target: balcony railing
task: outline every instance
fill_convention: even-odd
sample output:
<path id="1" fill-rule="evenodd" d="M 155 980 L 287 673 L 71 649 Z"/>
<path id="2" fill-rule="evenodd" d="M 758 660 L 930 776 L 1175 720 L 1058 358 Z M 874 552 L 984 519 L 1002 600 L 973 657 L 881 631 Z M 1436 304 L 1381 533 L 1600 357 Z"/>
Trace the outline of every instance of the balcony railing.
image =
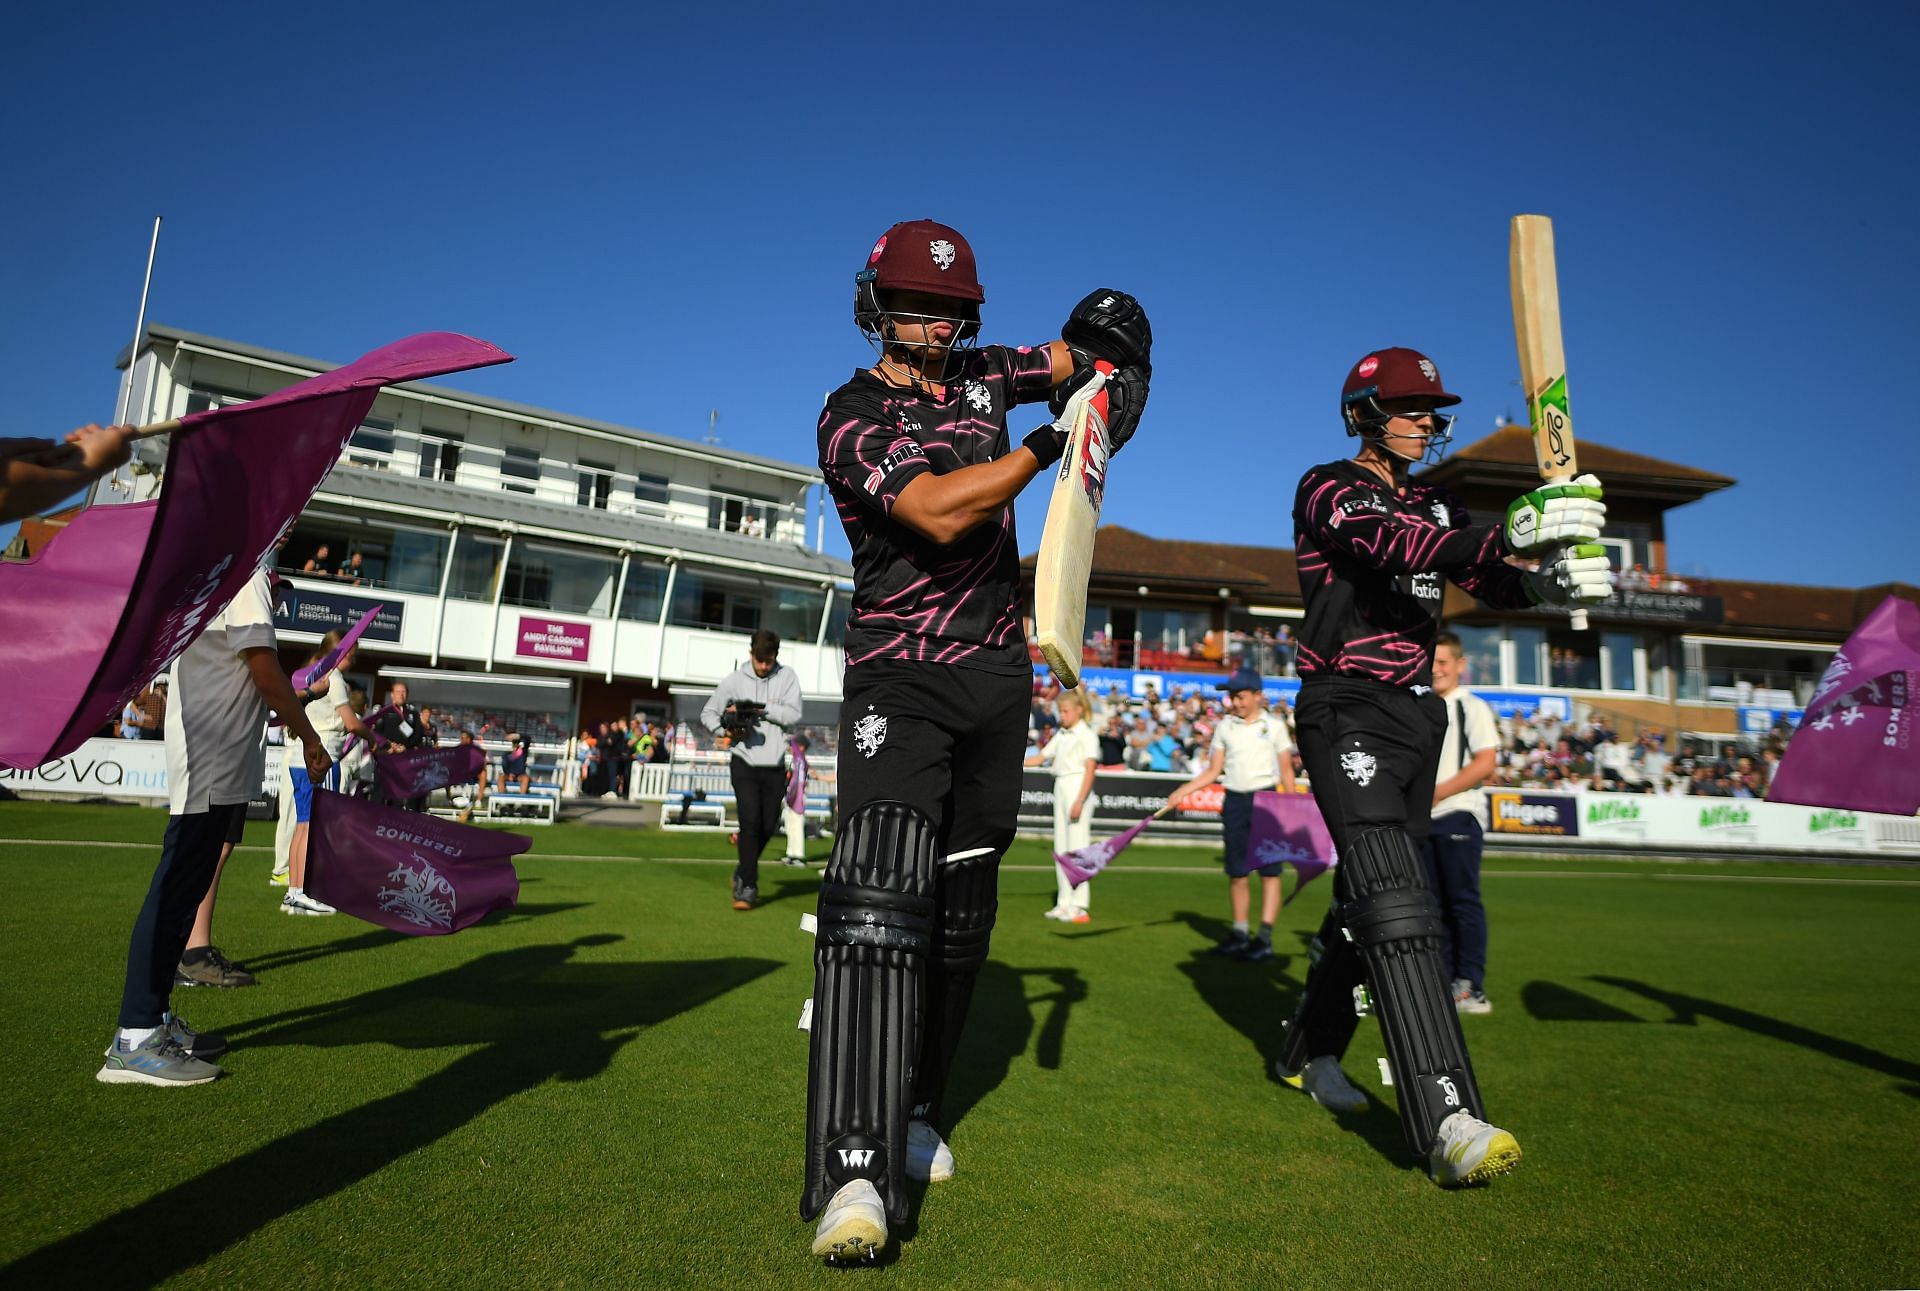
<path id="1" fill-rule="evenodd" d="M 780 542 L 805 545 L 807 516 L 804 503 L 784 503 L 746 495 L 674 483 L 666 478 L 602 468 L 550 457 L 512 454 L 495 446 L 439 438 L 406 430 L 363 430 L 340 456 L 343 466 L 443 481 L 475 489 L 506 492 L 545 501 Z"/>

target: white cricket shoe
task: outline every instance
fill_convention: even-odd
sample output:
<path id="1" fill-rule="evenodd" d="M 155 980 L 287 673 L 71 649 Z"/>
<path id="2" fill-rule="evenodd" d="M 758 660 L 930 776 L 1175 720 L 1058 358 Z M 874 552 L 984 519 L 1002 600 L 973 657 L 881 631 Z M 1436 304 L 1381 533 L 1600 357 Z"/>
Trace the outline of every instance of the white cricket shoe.
<path id="1" fill-rule="evenodd" d="M 1367 1096 L 1350 1082 L 1335 1056 L 1323 1056 L 1309 1060 L 1299 1072 L 1292 1072 L 1276 1062 L 1275 1072 L 1282 1082 L 1309 1095 L 1314 1101 L 1336 1113 L 1360 1112 L 1370 1105 Z"/>
<path id="2" fill-rule="evenodd" d="M 831 1261 L 855 1261 L 875 1257 L 888 1240 L 885 1209 L 874 1185 L 865 1179 L 857 1179 L 841 1186 L 821 1213 L 811 1254 Z"/>
<path id="3" fill-rule="evenodd" d="M 1461 1111 L 1448 1116 L 1441 1124 L 1430 1152 L 1428 1165 L 1430 1177 L 1442 1188 L 1454 1188 L 1483 1183 L 1512 1170 L 1523 1155 L 1517 1141 L 1511 1133 Z"/>
<path id="4" fill-rule="evenodd" d="M 310 896 L 303 892 L 290 889 L 283 897 L 280 908 L 283 914 L 298 916 L 329 916 L 337 913 L 335 908 Z"/>
<path id="5" fill-rule="evenodd" d="M 1065 920 L 1069 915 L 1069 911 L 1063 906 L 1056 905 L 1056 906 L 1046 911 L 1043 917 L 1052 920 Z"/>
<path id="6" fill-rule="evenodd" d="M 954 1158 L 947 1144 L 929 1122 L 914 1118 L 908 1125 L 905 1171 L 907 1178 L 917 1181 L 938 1182 L 950 1179 L 955 1171 Z"/>

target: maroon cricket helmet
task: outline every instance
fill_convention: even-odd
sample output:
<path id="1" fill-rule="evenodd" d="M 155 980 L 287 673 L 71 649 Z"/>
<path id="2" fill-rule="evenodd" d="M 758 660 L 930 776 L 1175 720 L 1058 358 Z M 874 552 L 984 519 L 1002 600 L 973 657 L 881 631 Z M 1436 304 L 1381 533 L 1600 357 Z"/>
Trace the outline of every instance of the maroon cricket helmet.
<path id="1" fill-rule="evenodd" d="M 869 280 L 878 291 L 912 291 L 983 303 L 985 294 L 978 279 L 975 256 L 968 242 L 957 230 L 929 219 L 894 224 L 874 245 L 862 276 L 869 270 L 874 276 Z"/>
<path id="2" fill-rule="evenodd" d="M 1402 346 L 1371 351 L 1357 363 L 1346 378 L 1341 399 L 1343 411 L 1367 399 L 1379 400 L 1416 399 L 1430 401 L 1435 408 L 1461 403 L 1460 397 L 1447 392 L 1432 361 L 1417 351 Z"/>

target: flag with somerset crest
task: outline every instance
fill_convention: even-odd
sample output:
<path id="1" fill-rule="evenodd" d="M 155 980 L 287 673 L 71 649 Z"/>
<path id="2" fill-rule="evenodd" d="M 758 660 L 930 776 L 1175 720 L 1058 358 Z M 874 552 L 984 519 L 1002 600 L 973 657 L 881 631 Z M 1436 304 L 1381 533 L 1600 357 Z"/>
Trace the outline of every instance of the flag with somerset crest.
<path id="1" fill-rule="evenodd" d="M 306 889 L 314 897 L 356 917 L 385 928 L 413 935 L 445 935 L 467 928 L 490 913 L 517 904 L 519 881 L 511 858 L 531 848 L 529 837 L 453 823 L 430 815 L 386 807 L 323 789 L 315 790 L 312 807 Z"/>
<path id="2" fill-rule="evenodd" d="M 238 591 L 317 490 L 384 386 L 512 360 L 510 355 L 483 340 L 442 332 L 418 335 L 375 350 L 357 361 L 252 401 L 189 414 L 170 438 L 161 494 L 155 501 L 87 507 L 30 561 L 0 565 L 0 767 L 28 769 L 77 749 L 195 639 Z"/>
<path id="3" fill-rule="evenodd" d="M 443 787 L 474 782 L 486 765 L 486 753 L 479 744 L 468 744 L 395 753 L 378 753 L 373 758 L 379 789 L 391 798 L 402 800 L 412 799 Z"/>
<path id="4" fill-rule="evenodd" d="M 1890 596 L 1870 614 L 1831 661 L 1790 742 L 1767 795 L 1768 800 L 1911 816 L 1920 810 L 1920 720 L 1913 705 L 1920 687 L 1920 604 Z"/>

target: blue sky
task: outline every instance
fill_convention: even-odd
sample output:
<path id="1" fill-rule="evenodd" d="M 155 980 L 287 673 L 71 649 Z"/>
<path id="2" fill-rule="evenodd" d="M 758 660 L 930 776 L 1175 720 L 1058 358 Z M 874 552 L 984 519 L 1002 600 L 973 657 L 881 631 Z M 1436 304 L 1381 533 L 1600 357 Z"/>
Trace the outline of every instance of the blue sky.
<path id="1" fill-rule="evenodd" d="M 1095 6 L 803 6 L 340 6 L 295 24 L 234 5 L 164 21 L 150 8 L 41 8 L 11 20 L 0 90 L 10 128 L 0 143 L 0 343 L 14 380 L 0 435 L 52 434 L 113 413 L 112 357 L 130 336 L 152 215 L 166 215 L 150 318 L 216 336 L 342 361 L 402 334 L 445 327 L 493 339 L 520 361 L 451 385 L 697 439 L 715 407 L 724 444 L 791 460 L 811 460 L 819 398 L 869 356 L 849 317 L 851 276 L 892 221 L 932 215 L 964 230 L 980 258 L 989 341 L 1051 338 L 1072 301 L 1096 286 L 1129 289 L 1150 306 L 1157 336 L 1153 402 L 1138 439 L 1115 463 L 1105 518 L 1158 536 L 1289 546 L 1291 487 L 1306 466 L 1348 452 L 1335 412 L 1339 381 L 1369 347 L 1406 343 L 1430 353 L 1463 403 L 1459 443 L 1521 411 L 1506 278 L 1506 219 L 1524 209 L 1556 218 L 1573 408 L 1581 437 L 1734 475 L 1740 486 L 1669 515 L 1673 564 L 1727 577 L 1848 585 L 1920 579 L 1914 433 L 1903 413 L 1917 382 L 1915 92 L 1905 60 L 1920 33 L 1913 5 Z M 1020 506 L 1023 551 L 1037 546 L 1045 495 L 1036 487 Z"/>

